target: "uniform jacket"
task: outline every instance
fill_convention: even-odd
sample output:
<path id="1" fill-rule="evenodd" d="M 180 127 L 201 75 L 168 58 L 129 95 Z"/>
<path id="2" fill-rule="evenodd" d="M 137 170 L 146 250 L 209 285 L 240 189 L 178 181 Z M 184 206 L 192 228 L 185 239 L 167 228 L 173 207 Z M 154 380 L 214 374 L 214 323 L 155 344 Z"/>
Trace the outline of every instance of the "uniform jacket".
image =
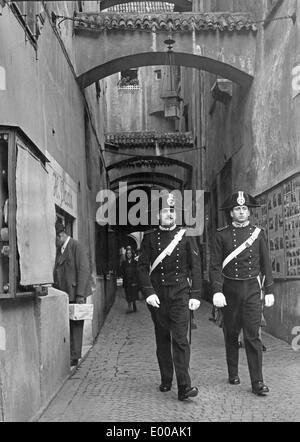
<path id="1" fill-rule="evenodd" d="M 194 237 L 187 236 L 185 234 L 170 256 L 167 255 L 164 259 L 153 271 L 149 277 L 150 266 L 160 254 L 170 243 L 180 228 L 176 227 L 173 231 L 157 229 L 145 233 L 141 246 L 138 264 L 138 270 L 139 280 L 142 292 L 145 298 L 153 294 L 159 295 L 159 291 L 160 287 L 165 286 L 176 287 L 184 284 L 188 285 L 187 277 L 191 278 L 192 282 L 190 297 L 199 299 L 201 292 L 201 269 L 200 256 L 196 241 Z"/>
<path id="2" fill-rule="evenodd" d="M 69 296 L 69 302 L 75 302 L 76 296 L 88 297 L 91 293 L 91 279 L 87 256 L 79 243 L 71 237 L 65 249 L 63 254 L 61 254 L 61 247 L 57 249 L 54 272 L 54 287 L 62 291 L 65 291 Z"/>
<path id="3" fill-rule="evenodd" d="M 210 279 L 212 283 L 213 293 L 222 292 L 223 282 L 224 277 L 233 280 L 245 280 L 255 278 L 260 274 L 265 275 L 265 293 L 272 293 L 273 287 L 273 283 L 272 272 L 267 244 L 265 235 L 263 231 L 260 232 L 258 237 L 251 246 L 247 248 L 231 261 L 222 269 L 222 263 L 227 256 L 240 245 L 251 236 L 255 229 L 254 225 L 249 224 L 248 226 L 236 228 L 232 225 L 224 227 L 217 232 L 214 245 L 211 256 L 210 267 Z"/>

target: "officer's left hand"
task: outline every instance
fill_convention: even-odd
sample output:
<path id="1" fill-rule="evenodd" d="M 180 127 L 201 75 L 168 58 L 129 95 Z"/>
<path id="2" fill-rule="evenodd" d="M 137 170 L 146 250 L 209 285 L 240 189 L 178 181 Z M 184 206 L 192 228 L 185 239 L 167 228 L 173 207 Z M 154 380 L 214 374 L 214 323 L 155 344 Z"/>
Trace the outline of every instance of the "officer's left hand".
<path id="1" fill-rule="evenodd" d="M 270 307 L 274 305 L 275 300 L 274 299 L 274 295 L 272 294 L 267 294 L 269 295 L 265 295 L 265 305 L 266 307 Z"/>
<path id="2" fill-rule="evenodd" d="M 200 305 L 200 301 L 196 299 L 193 299 L 193 298 L 189 300 L 189 309 L 192 310 L 196 310 L 198 309 Z"/>
<path id="3" fill-rule="evenodd" d="M 83 304 L 85 300 L 86 299 L 82 296 L 76 296 L 76 299 L 75 300 L 77 304 Z"/>

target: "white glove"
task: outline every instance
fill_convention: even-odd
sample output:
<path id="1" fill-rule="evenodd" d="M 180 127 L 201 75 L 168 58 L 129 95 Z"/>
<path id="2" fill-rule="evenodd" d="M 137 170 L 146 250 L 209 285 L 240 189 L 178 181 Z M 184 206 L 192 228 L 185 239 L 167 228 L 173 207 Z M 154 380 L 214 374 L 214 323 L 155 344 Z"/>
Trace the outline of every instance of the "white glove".
<path id="1" fill-rule="evenodd" d="M 223 308 L 226 304 L 227 306 L 226 299 L 223 293 L 219 292 L 218 292 L 213 295 L 213 305 L 218 308 Z"/>
<path id="2" fill-rule="evenodd" d="M 192 298 L 190 299 L 189 300 L 189 309 L 192 310 L 196 310 L 198 309 L 200 305 L 200 301 L 196 299 Z"/>
<path id="3" fill-rule="evenodd" d="M 265 295 L 265 305 L 266 307 L 270 307 L 273 306 L 274 302 L 275 302 L 274 297 L 274 295 L 272 294 L 267 294 L 269 295 Z"/>
<path id="4" fill-rule="evenodd" d="M 160 301 L 157 295 L 156 294 L 152 294 L 154 295 L 151 295 L 146 298 L 146 302 L 150 305 L 154 307 L 159 308 L 160 306 Z"/>

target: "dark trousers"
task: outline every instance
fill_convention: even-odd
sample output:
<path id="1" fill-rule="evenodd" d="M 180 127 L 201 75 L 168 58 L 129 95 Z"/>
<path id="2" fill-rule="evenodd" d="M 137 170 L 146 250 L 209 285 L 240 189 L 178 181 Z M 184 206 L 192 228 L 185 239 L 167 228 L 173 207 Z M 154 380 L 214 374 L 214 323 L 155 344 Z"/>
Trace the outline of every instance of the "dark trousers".
<path id="1" fill-rule="evenodd" d="M 84 320 L 77 321 L 71 320 L 70 321 L 70 352 L 71 360 L 76 359 L 81 359 L 83 333 L 84 321 Z"/>
<path id="2" fill-rule="evenodd" d="M 164 287 L 159 297 L 161 303 L 159 308 L 148 306 L 154 323 L 156 342 L 156 352 L 161 375 L 161 383 L 167 385 L 171 385 L 173 378 L 174 366 L 178 387 L 191 386 L 191 380 L 189 374 L 190 348 L 187 337 L 189 320 L 188 297 L 187 289 L 184 294 L 179 294 L 178 298 L 172 300 L 172 288 Z"/>
<path id="3" fill-rule="evenodd" d="M 238 339 L 241 328 L 243 331 L 245 348 L 250 376 L 252 385 L 259 381 L 263 381 L 262 368 L 262 344 L 259 335 L 259 329 L 261 322 L 261 317 L 262 311 L 260 295 L 260 288 L 257 279 L 243 280 L 231 280 L 224 278 L 223 292 L 226 298 L 227 305 L 222 309 L 224 318 L 223 329 L 225 341 L 226 355 L 229 377 L 231 378 L 238 375 L 238 366 L 239 350 Z"/>

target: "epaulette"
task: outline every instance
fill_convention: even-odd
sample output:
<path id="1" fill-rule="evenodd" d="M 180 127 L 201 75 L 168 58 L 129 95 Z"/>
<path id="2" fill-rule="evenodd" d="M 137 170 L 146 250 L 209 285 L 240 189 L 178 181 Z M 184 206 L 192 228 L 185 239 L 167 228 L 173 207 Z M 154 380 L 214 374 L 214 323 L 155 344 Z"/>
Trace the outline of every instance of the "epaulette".
<path id="1" fill-rule="evenodd" d="M 260 226 L 254 225 L 255 228 L 259 228 L 261 231 L 265 231 L 266 229 L 265 228 Z"/>
<path id="2" fill-rule="evenodd" d="M 228 228 L 230 226 L 228 225 L 218 228 L 217 229 L 218 232 L 222 231 Z"/>
<path id="3" fill-rule="evenodd" d="M 154 229 L 151 229 L 144 231 L 144 235 L 152 233 L 158 230 L 157 228 L 152 228 Z"/>

